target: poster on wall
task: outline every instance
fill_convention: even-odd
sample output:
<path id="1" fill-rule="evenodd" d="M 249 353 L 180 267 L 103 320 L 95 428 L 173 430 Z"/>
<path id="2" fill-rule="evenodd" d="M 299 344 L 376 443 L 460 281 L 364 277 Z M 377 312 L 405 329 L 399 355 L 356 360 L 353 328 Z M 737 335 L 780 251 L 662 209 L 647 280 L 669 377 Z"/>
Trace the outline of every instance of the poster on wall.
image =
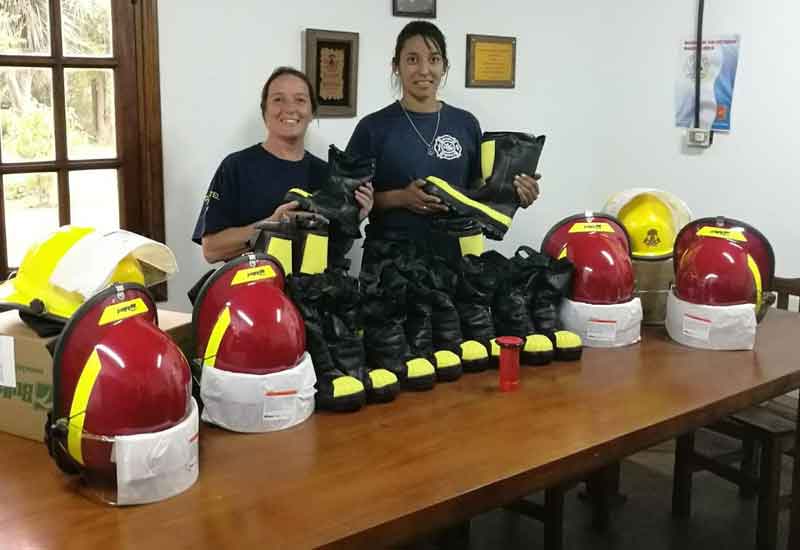
<path id="1" fill-rule="evenodd" d="M 703 40 L 701 59 L 700 92 L 700 128 L 709 128 L 715 131 L 731 131 L 731 107 L 738 62 L 740 41 L 739 35 L 723 35 L 709 38 Z M 676 93 L 675 102 L 677 127 L 694 127 L 695 77 L 696 39 L 686 39 L 681 42 L 680 65 L 676 85 Z"/>

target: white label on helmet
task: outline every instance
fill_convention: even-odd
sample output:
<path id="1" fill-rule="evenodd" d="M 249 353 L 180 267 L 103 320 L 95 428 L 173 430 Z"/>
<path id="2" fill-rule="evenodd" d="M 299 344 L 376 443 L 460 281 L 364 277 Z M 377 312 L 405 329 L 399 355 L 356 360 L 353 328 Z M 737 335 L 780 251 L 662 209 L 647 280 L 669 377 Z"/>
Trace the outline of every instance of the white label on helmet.
<path id="1" fill-rule="evenodd" d="M 264 391 L 263 416 L 263 420 L 265 425 L 275 424 L 278 430 L 277 426 L 285 425 L 286 421 L 294 417 L 298 398 L 298 391 L 294 389 L 277 390 L 273 389 Z"/>
<path id="2" fill-rule="evenodd" d="M 16 388 L 15 360 L 14 349 L 14 341 L 12 336 L 0 336 L 0 386 Z"/>
<path id="3" fill-rule="evenodd" d="M 572 225 L 567 233 L 573 234 L 571 233 L 613 233 L 615 232 L 613 228 L 609 223 L 603 222 L 596 222 L 592 223 L 584 222 L 579 222 Z"/>
<path id="4" fill-rule="evenodd" d="M 612 342 L 616 340 L 617 332 L 617 320 L 589 319 L 586 328 L 586 334 L 587 338 L 596 340 Z"/>
<path id="5" fill-rule="evenodd" d="M 682 330 L 683 334 L 689 337 L 697 339 L 708 343 L 710 336 L 710 332 L 713 322 L 709 319 L 684 313 Z"/>

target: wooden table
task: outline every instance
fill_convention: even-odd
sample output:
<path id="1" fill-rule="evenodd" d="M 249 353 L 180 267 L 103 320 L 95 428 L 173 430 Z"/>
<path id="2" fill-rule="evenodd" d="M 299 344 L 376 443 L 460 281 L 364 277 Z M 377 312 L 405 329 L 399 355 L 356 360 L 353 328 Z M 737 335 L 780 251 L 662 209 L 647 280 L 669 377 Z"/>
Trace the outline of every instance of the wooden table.
<path id="1" fill-rule="evenodd" d="M 40 444 L 0 434 L 0 546 L 8 542 L 19 548 L 303 548 L 317 546 L 377 548 L 416 537 L 587 472 L 753 404 L 800 387 L 800 316 L 773 310 L 759 329 L 755 352 L 709 352 L 685 348 L 669 341 L 663 329 L 645 329 L 643 344 L 616 350 L 587 349 L 581 362 L 524 369 L 521 389 L 511 394 L 497 391 L 497 371 L 465 376 L 458 382 L 439 385 L 432 392 L 402 394 L 394 404 L 368 407 L 354 414 L 318 414 L 294 429 L 273 434 L 241 435 L 207 427 L 201 431 L 201 480 L 185 494 L 157 504 L 120 509 L 97 505 L 72 492 Z M 795 498 L 790 548 L 800 544 L 800 516 Z M 800 476 L 794 475 L 794 493 L 800 495 Z"/>

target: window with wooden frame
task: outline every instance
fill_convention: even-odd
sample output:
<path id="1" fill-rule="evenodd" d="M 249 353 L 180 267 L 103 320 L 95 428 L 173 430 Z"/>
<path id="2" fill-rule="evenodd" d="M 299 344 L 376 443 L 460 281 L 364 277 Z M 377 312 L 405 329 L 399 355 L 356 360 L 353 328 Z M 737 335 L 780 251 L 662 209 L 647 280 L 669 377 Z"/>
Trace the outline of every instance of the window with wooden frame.
<path id="1" fill-rule="evenodd" d="M 89 225 L 103 231 L 121 228 L 164 242 L 164 221 L 156 9 L 156 0 L 0 0 L 0 279 L 19 266 L 27 248 L 63 224 Z"/>

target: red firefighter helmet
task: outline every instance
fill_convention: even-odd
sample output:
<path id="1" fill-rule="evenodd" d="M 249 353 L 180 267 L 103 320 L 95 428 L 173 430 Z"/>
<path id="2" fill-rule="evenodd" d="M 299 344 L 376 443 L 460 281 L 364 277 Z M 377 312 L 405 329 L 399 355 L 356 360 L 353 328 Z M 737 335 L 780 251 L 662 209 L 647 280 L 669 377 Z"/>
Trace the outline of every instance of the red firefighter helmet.
<path id="1" fill-rule="evenodd" d="M 574 265 L 575 269 L 570 297 L 574 301 L 592 304 L 615 304 L 627 302 L 633 298 L 634 282 L 633 268 L 630 256 L 630 244 L 627 233 L 619 221 L 609 215 L 588 213 L 569 217 L 557 223 L 543 239 L 542 251 L 554 258 L 567 257 Z"/>
<path id="2" fill-rule="evenodd" d="M 246 254 L 224 264 L 204 283 L 195 301 L 192 320 L 195 356 L 202 366 L 212 366 L 226 371 L 262 375 L 286 370 L 299 364 L 305 351 L 305 329 L 302 317 L 295 306 L 283 292 L 283 273 L 279 262 L 264 254 Z"/>
<path id="3" fill-rule="evenodd" d="M 678 297 L 685 301 L 703 305 L 730 305 L 752 303 L 761 308 L 763 292 L 771 287 L 774 271 L 774 253 L 768 240 L 758 230 L 743 222 L 723 217 L 698 219 L 686 225 L 678 234 L 675 251 L 675 290 Z"/>
<path id="4" fill-rule="evenodd" d="M 87 301 L 74 313 L 57 342 L 54 353 L 53 390 L 53 410 L 47 433 L 51 454 L 61 468 L 70 473 L 81 471 L 93 479 L 112 481 L 116 479 L 116 466 L 112 459 L 113 437 L 158 432 L 172 427 L 183 421 L 191 410 L 189 365 L 179 348 L 157 325 L 157 309 L 146 288 L 134 283 L 111 285 Z"/>

